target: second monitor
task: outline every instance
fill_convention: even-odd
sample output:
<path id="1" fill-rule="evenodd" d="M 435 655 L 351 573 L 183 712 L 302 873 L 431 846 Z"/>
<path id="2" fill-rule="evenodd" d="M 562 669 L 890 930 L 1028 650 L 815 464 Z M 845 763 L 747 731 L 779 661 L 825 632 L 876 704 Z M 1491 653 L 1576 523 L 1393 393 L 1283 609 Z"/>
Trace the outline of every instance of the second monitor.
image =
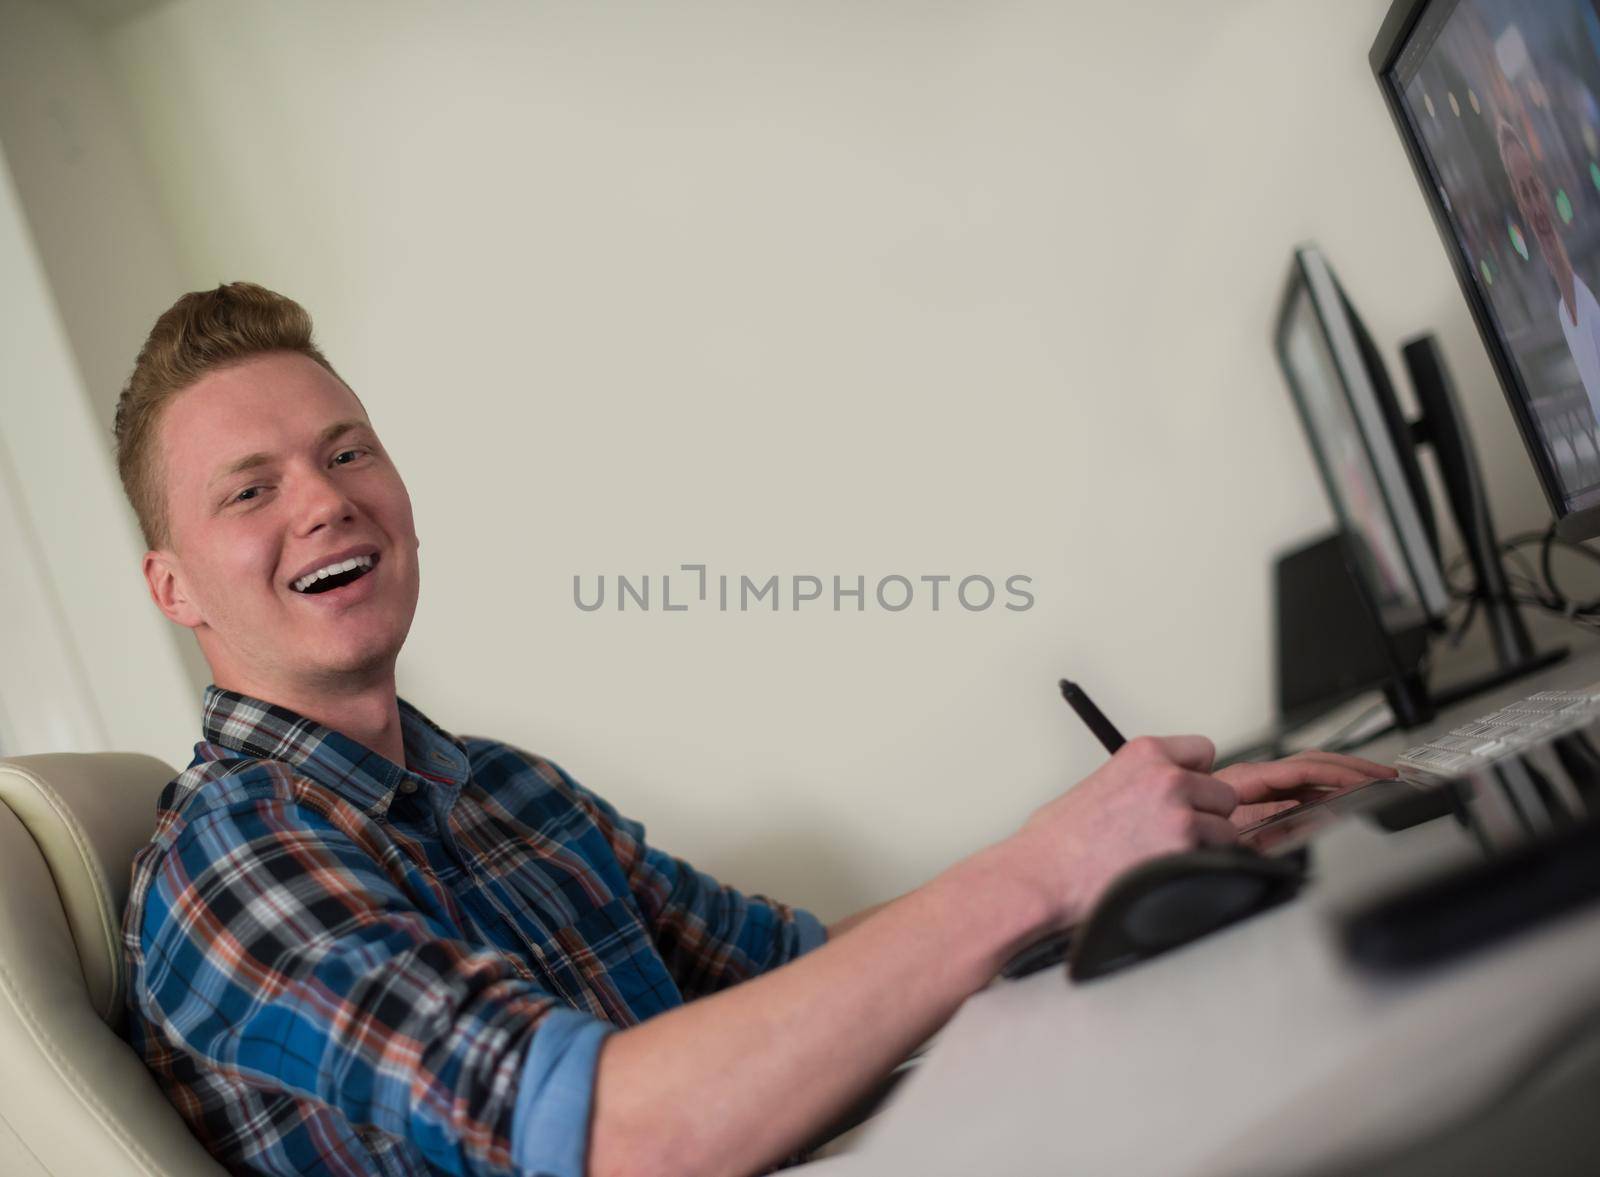
<path id="1" fill-rule="evenodd" d="M 1408 727 L 1426 722 L 1437 705 L 1467 697 L 1559 659 L 1566 651 L 1536 652 L 1511 597 L 1473 449 L 1438 350 L 1426 335 L 1405 347 L 1405 358 L 1422 412 L 1416 421 L 1406 421 L 1380 354 L 1320 250 L 1308 245 L 1296 251 L 1277 320 L 1274 344 L 1332 505 L 1346 536 L 1352 568 L 1389 652 L 1392 671 L 1383 684 L 1398 723 Z M 1420 444 L 1430 447 L 1475 578 L 1472 594 L 1488 628 L 1497 665 L 1493 673 L 1443 687 L 1430 672 L 1430 648 L 1443 628 L 1451 601 L 1432 502 L 1416 455 Z"/>

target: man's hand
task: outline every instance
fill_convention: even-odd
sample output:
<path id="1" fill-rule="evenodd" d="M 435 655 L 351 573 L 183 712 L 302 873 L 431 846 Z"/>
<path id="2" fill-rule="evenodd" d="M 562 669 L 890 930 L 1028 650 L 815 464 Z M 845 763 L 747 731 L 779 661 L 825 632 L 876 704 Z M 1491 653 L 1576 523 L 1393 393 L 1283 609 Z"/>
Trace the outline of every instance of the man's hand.
<path id="1" fill-rule="evenodd" d="M 1140 737 L 1130 741 L 1100 768 L 1074 788 L 1035 812 L 1019 833 L 1003 845 L 1013 869 L 1040 891 L 1054 928 L 1066 927 L 1084 917 L 1113 878 L 1145 859 L 1202 845 L 1232 843 L 1237 832 L 1228 819 L 1239 801 L 1232 785 L 1209 774 L 1215 753 L 1212 741 L 1200 736 Z"/>
<path id="2" fill-rule="evenodd" d="M 1388 779 L 1397 776 L 1396 769 L 1357 757 L 1312 750 L 1271 762 L 1234 764 L 1217 771 L 1214 776 L 1234 788 L 1239 804 L 1230 816 L 1235 829 L 1242 829 L 1276 813 L 1292 808 L 1304 802 L 1347 790 L 1375 779 Z"/>

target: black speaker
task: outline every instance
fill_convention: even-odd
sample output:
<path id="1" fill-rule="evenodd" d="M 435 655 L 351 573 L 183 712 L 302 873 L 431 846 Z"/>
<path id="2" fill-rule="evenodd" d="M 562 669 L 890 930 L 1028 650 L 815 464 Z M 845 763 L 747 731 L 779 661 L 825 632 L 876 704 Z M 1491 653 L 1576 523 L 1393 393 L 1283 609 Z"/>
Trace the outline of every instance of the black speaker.
<path id="1" fill-rule="evenodd" d="M 1275 567 L 1277 691 L 1280 720 L 1285 728 L 1309 721 L 1361 693 L 1380 687 L 1386 690 L 1403 726 L 1412 726 L 1432 716 L 1417 710 L 1417 701 L 1405 686 L 1421 686 L 1417 673 L 1426 645 L 1425 630 L 1398 636 L 1386 633 L 1353 568 L 1349 537 L 1341 530 L 1278 557 Z M 1420 705 L 1426 710 L 1425 692 Z"/>

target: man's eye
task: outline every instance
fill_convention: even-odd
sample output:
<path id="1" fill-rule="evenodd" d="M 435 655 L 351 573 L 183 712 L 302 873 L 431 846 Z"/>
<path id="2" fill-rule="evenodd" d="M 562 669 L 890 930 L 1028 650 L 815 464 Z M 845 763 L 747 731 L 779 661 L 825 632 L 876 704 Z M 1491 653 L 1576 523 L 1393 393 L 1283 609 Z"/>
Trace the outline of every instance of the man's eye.
<path id="1" fill-rule="evenodd" d="M 251 486 L 242 490 L 235 495 L 233 501 L 236 502 L 243 502 L 252 500 L 258 496 L 262 488 L 258 486 Z"/>
<path id="2" fill-rule="evenodd" d="M 366 450 L 357 448 L 343 451 L 335 455 L 333 461 L 337 464 L 348 464 L 358 458 L 365 455 Z"/>

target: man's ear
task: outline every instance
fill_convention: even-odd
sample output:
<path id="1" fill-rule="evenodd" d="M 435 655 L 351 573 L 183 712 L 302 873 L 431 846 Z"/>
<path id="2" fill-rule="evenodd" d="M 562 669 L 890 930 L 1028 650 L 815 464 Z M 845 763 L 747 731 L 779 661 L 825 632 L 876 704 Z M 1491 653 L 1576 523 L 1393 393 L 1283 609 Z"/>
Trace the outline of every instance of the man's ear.
<path id="1" fill-rule="evenodd" d="M 169 551 L 146 551 L 143 561 L 142 569 L 152 600 L 168 619 L 187 628 L 194 629 L 203 623 L 203 617 L 194 602 L 190 600 L 175 558 Z"/>

